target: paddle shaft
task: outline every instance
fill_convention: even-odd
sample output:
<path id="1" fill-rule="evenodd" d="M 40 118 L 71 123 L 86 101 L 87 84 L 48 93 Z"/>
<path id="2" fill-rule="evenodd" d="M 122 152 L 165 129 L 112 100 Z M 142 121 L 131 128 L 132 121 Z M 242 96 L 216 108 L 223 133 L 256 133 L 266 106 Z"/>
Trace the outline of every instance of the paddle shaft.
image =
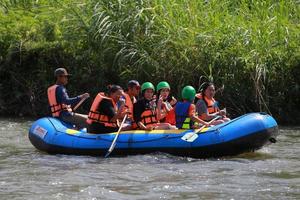
<path id="1" fill-rule="evenodd" d="M 197 135 L 198 133 L 199 132 L 207 126 L 205 125 L 203 125 L 203 126 L 196 130 L 191 134 L 187 135 L 189 134 L 185 134 L 188 136 L 183 140 L 190 142 L 192 142 L 199 136 Z M 208 122 L 210 123 L 214 121 L 220 117 L 221 116 L 216 116 L 215 118 Z M 193 137 L 195 138 L 191 141 L 188 141 L 193 138 Z"/>
<path id="2" fill-rule="evenodd" d="M 75 111 L 88 97 L 84 97 L 86 98 L 83 98 L 77 103 L 73 109 L 73 111 Z"/>
<path id="3" fill-rule="evenodd" d="M 126 114 L 123 119 L 121 123 L 114 139 L 107 153 L 106 152 L 105 158 L 109 156 L 112 151 L 113 151 L 116 144 L 117 139 L 119 135 L 123 125 L 127 117 L 127 114 Z"/>
<path id="4" fill-rule="evenodd" d="M 206 125 L 204 125 L 198 129 L 194 132 L 196 134 L 206 127 Z M 209 124 L 220 118 L 220 116 L 218 116 L 214 117 L 211 121 L 208 122 Z"/>

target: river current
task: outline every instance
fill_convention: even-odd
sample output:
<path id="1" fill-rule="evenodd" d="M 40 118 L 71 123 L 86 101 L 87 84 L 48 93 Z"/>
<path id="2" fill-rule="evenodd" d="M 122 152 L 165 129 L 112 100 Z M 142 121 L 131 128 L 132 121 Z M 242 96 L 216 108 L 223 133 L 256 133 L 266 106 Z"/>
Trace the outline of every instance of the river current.
<path id="1" fill-rule="evenodd" d="M 244 154 L 238 156 L 215 159 L 195 159 L 183 157 L 177 157 L 166 154 L 155 154 L 131 156 L 119 158 L 108 158 L 84 156 L 56 155 L 49 155 L 39 151 L 32 146 L 28 138 L 28 130 L 33 121 L 21 119 L 1 119 L 0 120 L 0 200 L 27 199 L 33 200 L 42 199 L 94 199 L 193 199 L 226 199 L 230 200 L 251 199 L 300 199 L 300 127 L 280 127 L 277 143 L 267 146 L 256 152 Z"/>

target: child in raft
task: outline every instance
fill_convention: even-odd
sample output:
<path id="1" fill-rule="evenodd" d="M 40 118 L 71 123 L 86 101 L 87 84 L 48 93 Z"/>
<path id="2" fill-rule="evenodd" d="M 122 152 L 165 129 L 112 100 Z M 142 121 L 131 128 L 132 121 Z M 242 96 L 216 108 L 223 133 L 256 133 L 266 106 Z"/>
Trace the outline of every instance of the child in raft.
<path id="1" fill-rule="evenodd" d="M 142 98 L 135 103 L 134 106 L 133 112 L 134 116 L 134 119 L 139 130 L 140 129 L 150 131 L 155 129 L 156 130 L 176 129 L 176 127 L 171 125 L 168 123 L 160 123 L 157 119 L 157 110 L 156 105 L 155 98 L 153 98 L 155 89 L 153 84 L 150 82 L 146 82 L 141 85 Z"/>
<path id="2" fill-rule="evenodd" d="M 195 90 L 192 86 L 185 86 L 182 90 L 182 101 L 178 102 L 177 103 L 175 107 L 176 125 L 177 128 L 182 129 L 188 129 L 199 128 L 199 125 L 204 126 L 202 125 L 208 126 L 211 124 L 199 118 L 196 113 L 195 104 L 193 104 L 193 102 L 195 98 L 196 91 Z M 195 123 L 199 124 L 196 127 Z"/>
<path id="3" fill-rule="evenodd" d="M 157 102 L 156 100 L 157 106 L 157 117 L 160 122 L 167 123 L 174 125 L 176 124 L 175 119 L 175 113 L 173 108 L 177 102 L 177 101 L 174 97 L 170 95 L 170 90 L 171 90 L 170 86 L 167 81 L 163 81 L 159 83 L 158 84 L 156 88 L 157 92 Z"/>

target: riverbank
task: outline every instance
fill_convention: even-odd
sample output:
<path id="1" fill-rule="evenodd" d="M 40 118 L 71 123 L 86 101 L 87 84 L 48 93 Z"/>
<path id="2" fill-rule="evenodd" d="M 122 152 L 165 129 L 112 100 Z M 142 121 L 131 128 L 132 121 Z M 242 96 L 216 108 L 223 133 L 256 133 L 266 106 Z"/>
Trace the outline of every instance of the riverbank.
<path id="1" fill-rule="evenodd" d="M 300 120 L 300 84 L 299 80 L 300 74 L 300 5 L 294 1 L 252 1 L 248 2 L 230 1 L 170 1 L 166 0 L 142 1 L 87 1 L 83 0 L 65 1 L 3 1 L 0 6 L 0 115 L 43 116 L 48 112 L 46 93 L 47 87 L 54 83 L 53 70 L 58 67 L 66 67 L 73 75 L 68 86 L 71 96 L 85 92 L 89 92 L 94 96 L 108 84 L 115 83 L 124 86 L 129 79 L 136 79 L 142 82 L 151 80 L 155 84 L 162 80 L 169 81 L 174 96 L 179 96 L 181 88 L 188 83 L 198 89 L 202 82 L 213 80 L 217 87 L 225 86 L 224 91 L 218 93 L 217 98 L 233 117 L 250 112 L 264 111 L 273 115 L 280 124 L 298 124 Z M 86 102 L 81 111 L 86 113 L 91 103 Z"/>

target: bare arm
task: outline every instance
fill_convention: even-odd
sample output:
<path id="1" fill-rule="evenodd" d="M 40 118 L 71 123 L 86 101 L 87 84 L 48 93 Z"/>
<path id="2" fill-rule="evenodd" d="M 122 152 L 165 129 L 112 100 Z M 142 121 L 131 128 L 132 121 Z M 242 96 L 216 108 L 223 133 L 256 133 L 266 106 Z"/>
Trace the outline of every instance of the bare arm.
<path id="1" fill-rule="evenodd" d="M 195 115 L 191 116 L 191 119 L 192 121 L 200 123 L 206 126 L 209 126 L 210 124 L 199 118 Z"/>
<path id="2" fill-rule="evenodd" d="M 139 127 L 141 130 L 145 130 L 150 131 L 154 129 L 156 127 L 150 126 L 151 127 L 147 127 L 141 122 L 139 122 L 137 123 Z"/>

